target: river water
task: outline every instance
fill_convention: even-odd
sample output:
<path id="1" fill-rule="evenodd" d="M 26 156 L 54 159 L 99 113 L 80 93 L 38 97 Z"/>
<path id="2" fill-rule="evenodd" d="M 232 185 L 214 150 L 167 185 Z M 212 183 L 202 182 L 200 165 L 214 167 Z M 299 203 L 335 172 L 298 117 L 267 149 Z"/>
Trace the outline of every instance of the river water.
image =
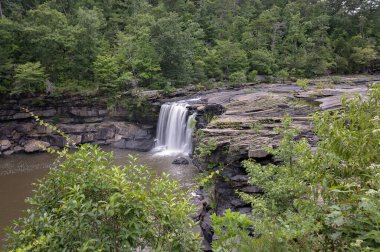
<path id="1" fill-rule="evenodd" d="M 26 197 L 31 196 L 33 188 L 33 184 L 49 172 L 49 168 L 54 161 L 54 156 L 47 153 L 38 153 L 36 154 L 17 154 L 5 157 L 0 157 L 0 251 L 2 251 L 2 245 L 4 245 L 4 228 L 12 223 L 13 220 L 22 216 L 24 210 L 29 207 L 24 201 Z M 128 160 L 128 153 L 138 157 L 141 163 L 146 165 L 154 170 L 159 174 L 164 172 L 170 174 L 172 178 L 179 180 L 181 184 L 184 188 L 188 188 L 194 184 L 194 178 L 197 173 L 197 169 L 192 165 L 173 165 L 172 162 L 176 156 L 170 155 L 160 155 L 150 152 L 139 152 L 121 149 L 115 149 L 106 147 L 105 150 L 114 152 L 115 164 L 120 165 L 126 164 Z"/>

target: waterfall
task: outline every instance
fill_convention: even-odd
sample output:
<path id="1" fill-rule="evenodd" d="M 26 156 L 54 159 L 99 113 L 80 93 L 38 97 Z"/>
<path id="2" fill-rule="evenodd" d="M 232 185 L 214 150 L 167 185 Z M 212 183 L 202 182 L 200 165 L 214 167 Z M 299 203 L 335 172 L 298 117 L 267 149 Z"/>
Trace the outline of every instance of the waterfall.
<path id="1" fill-rule="evenodd" d="M 188 106 L 189 104 L 185 102 L 168 103 L 161 106 L 159 118 L 157 126 L 157 133 L 155 149 L 158 150 L 165 150 L 171 152 L 181 152 L 187 154 L 192 153 L 192 134 L 191 121 L 195 118 L 195 114 L 189 116 Z"/>

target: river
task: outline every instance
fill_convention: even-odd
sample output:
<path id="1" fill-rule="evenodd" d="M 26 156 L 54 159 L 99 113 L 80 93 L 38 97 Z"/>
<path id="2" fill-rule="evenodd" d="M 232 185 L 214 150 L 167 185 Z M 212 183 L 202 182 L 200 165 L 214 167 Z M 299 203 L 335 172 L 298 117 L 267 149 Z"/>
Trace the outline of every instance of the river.
<path id="1" fill-rule="evenodd" d="M 55 158 L 53 155 L 46 153 L 39 153 L 35 154 L 17 154 L 10 156 L 0 157 L 0 231 L 0 252 L 4 241 L 4 228 L 10 225 L 12 221 L 22 216 L 24 210 L 28 208 L 25 198 L 32 195 L 33 188 L 32 184 L 37 182 L 41 178 L 48 173 L 49 169 Z M 126 164 L 128 159 L 128 153 L 138 157 L 141 163 L 153 169 L 159 174 L 164 172 L 170 174 L 172 178 L 179 180 L 182 186 L 187 188 L 194 184 L 194 178 L 197 173 L 197 169 L 192 165 L 173 165 L 172 162 L 176 156 L 159 155 L 149 152 L 139 152 L 128 150 L 105 147 L 105 151 L 113 151 L 116 165 Z"/>

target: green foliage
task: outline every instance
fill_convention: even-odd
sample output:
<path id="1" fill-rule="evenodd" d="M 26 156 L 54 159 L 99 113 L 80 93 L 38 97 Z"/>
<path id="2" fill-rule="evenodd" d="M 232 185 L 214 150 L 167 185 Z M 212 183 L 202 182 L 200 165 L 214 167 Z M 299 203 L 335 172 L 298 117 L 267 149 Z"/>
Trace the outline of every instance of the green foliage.
<path id="1" fill-rule="evenodd" d="M 163 91 L 163 93 L 167 95 L 172 93 L 176 90 L 175 87 L 172 86 L 170 82 L 169 82 L 167 83 L 166 83 L 162 91 Z"/>
<path id="2" fill-rule="evenodd" d="M 28 201 L 33 207 L 27 211 L 26 216 L 15 223 L 9 232 L 8 247 L 11 251 L 58 251 L 64 249 L 72 251 L 134 251 L 139 248 L 149 248 L 155 251 L 195 251 L 199 249 L 199 244 L 197 235 L 193 233 L 194 223 L 190 217 L 194 210 L 190 204 L 186 193 L 180 189 L 178 182 L 171 180 L 167 174 L 157 178 L 147 167 L 138 164 L 136 158 L 130 157 L 130 163 L 124 166 L 116 166 L 112 164 L 112 154 L 101 151 L 97 146 L 83 145 L 76 153 L 66 155 L 65 160 L 58 165 L 57 169 L 52 169 L 46 177 L 40 181 L 35 193 Z"/>
<path id="3" fill-rule="evenodd" d="M 280 78 L 281 81 L 284 82 L 289 79 L 289 74 L 287 70 L 283 69 L 280 71 L 276 73 L 278 74 L 276 74 L 278 78 Z"/>
<path id="4" fill-rule="evenodd" d="M 35 63 L 29 62 L 24 64 L 17 66 L 15 70 L 15 81 L 14 86 L 12 92 L 14 94 L 32 94 L 45 91 L 46 86 L 45 82 L 47 81 L 47 76 L 44 71 L 44 69 L 39 62 Z"/>
<path id="5" fill-rule="evenodd" d="M 300 87 L 304 90 L 306 90 L 310 82 L 310 80 L 306 79 L 299 79 L 296 81 L 296 85 Z"/>
<path id="6" fill-rule="evenodd" d="M 195 153 L 201 158 L 205 158 L 210 156 L 216 149 L 217 147 L 217 143 L 216 139 L 212 138 L 210 138 L 206 140 L 208 141 L 206 142 L 200 142 L 198 147 L 195 149 Z"/>
<path id="7" fill-rule="evenodd" d="M 252 228 L 253 221 L 246 215 L 233 212 L 229 209 L 227 209 L 223 217 L 219 217 L 214 214 L 211 217 L 213 225 L 213 229 L 217 238 L 217 239 L 213 244 L 214 251 L 234 251 L 234 249 L 239 249 L 235 251 L 241 251 L 242 247 L 237 247 L 236 244 L 251 239 L 249 236 L 249 228 Z"/>
<path id="8" fill-rule="evenodd" d="M 309 1 L 305 0 L 291 1 L 276 0 L 270 1 L 236 1 L 227 0 L 215 1 L 149 1 L 127 0 L 100 1 L 80 0 L 76 1 L 27 0 L 23 1 L 2 1 L 3 15 L 0 22 L 0 92 L 8 92 L 15 80 L 14 68 L 18 65 L 30 62 L 40 62 L 58 92 L 87 90 L 111 93 L 137 87 L 149 88 L 169 82 L 176 86 L 218 81 L 230 81 L 231 74 L 246 72 L 248 81 L 255 81 L 254 74 L 279 77 L 283 81 L 289 77 L 306 78 L 330 73 L 341 74 L 378 71 L 380 40 L 379 4 L 375 1 Z"/>
<path id="9" fill-rule="evenodd" d="M 258 49 L 260 50 L 255 50 L 250 53 L 251 55 L 250 59 L 251 67 L 255 70 L 260 74 L 265 74 L 269 75 L 273 74 L 274 71 L 276 71 L 277 67 L 275 63 L 275 59 L 273 53 L 267 50 L 263 49 Z"/>
<path id="10" fill-rule="evenodd" d="M 240 240 L 236 239 L 235 232 L 243 232 L 240 230 L 222 234 L 225 240 L 233 241 L 226 244 L 214 243 L 215 251 L 250 251 L 249 248 L 255 248 L 255 251 L 377 251 L 380 246 L 378 219 L 380 215 L 380 185 L 379 181 L 380 155 L 380 119 L 380 84 L 371 87 L 368 98 L 357 97 L 353 99 L 343 99 L 343 109 L 335 112 L 320 112 L 315 114 L 313 121 L 315 133 L 320 140 L 317 145 L 318 149 L 313 152 L 305 139 L 295 140 L 299 133 L 297 129 L 291 127 L 290 117 L 283 118 L 283 127 L 277 131 L 282 136 L 277 149 L 266 148 L 277 159 L 283 162 L 279 165 L 260 165 L 251 160 L 244 161 L 243 164 L 250 176 L 249 184 L 258 186 L 264 190 L 264 196 L 256 196 L 240 193 L 242 198 L 253 205 L 252 221 L 255 228 L 254 238 L 248 238 L 248 232 L 239 235 Z M 228 226 L 228 217 L 216 217 L 214 220 L 217 230 L 230 230 L 234 227 Z M 227 227 L 221 228 L 221 223 Z M 241 218 L 236 214 L 235 219 Z"/>
<path id="11" fill-rule="evenodd" d="M 244 83 L 248 80 L 247 79 L 246 75 L 244 71 L 240 71 L 232 73 L 229 77 L 229 79 L 232 83 L 236 85 L 239 84 L 239 85 Z"/>
<path id="12" fill-rule="evenodd" d="M 259 73 L 255 70 L 253 70 L 249 72 L 247 76 L 247 80 L 250 81 L 254 82 L 255 80 L 256 82 L 257 73 Z"/>
<path id="13" fill-rule="evenodd" d="M 341 78 L 338 76 L 331 76 L 330 79 L 331 80 L 333 84 L 339 84 L 341 82 Z"/>

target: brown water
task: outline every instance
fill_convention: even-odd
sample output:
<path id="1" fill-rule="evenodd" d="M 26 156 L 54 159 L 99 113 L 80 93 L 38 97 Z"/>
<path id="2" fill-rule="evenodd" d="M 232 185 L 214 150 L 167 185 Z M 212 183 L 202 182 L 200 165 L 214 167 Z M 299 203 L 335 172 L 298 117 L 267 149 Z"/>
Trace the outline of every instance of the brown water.
<path id="1" fill-rule="evenodd" d="M 36 154 L 18 154 L 6 157 L 0 157 L 0 252 L 4 244 L 4 228 L 10 225 L 12 221 L 22 216 L 24 210 L 28 208 L 25 198 L 32 195 L 33 185 L 49 171 L 49 168 L 54 161 L 54 156 L 46 153 L 40 153 Z M 194 178 L 198 172 L 193 165 L 182 166 L 170 164 L 176 156 L 161 156 L 156 154 L 139 152 L 119 149 L 105 148 L 105 150 L 114 152 L 115 164 L 120 165 L 126 164 L 128 160 L 128 153 L 138 157 L 141 163 L 150 167 L 159 173 L 168 173 L 174 178 L 180 181 L 183 186 L 188 188 L 194 184 Z"/>

